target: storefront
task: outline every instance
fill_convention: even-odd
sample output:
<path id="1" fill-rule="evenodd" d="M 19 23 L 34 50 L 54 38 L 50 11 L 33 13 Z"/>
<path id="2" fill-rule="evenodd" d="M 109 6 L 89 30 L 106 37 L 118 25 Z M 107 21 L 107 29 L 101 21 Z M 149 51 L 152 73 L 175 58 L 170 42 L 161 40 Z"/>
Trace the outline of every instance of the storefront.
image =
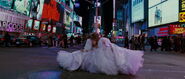
<path id="1" fill-rule="evenodd" d="M 165 36 L 170 36 L 183 35 L 185 32 L 185 24 L 173 23 L 175 24 L 170 24 L 163 26 L 158 27 L 150 29 L 148 33 L 149 37 L 154 36 L 162 37 Z"/>
<path id="2" fill-rule="evenodd" d="M 2 34 L 6 32 L 9 32 L 9 34 L 18 36 L 19 34 L 24 32 L 24 28 L 26 21 L 30 18 L 24 15 L 19 14 L 9 10 L 7 10 L 0 8 L 0 18 L 1 16 L 0 23 L 0 34 Z"/>

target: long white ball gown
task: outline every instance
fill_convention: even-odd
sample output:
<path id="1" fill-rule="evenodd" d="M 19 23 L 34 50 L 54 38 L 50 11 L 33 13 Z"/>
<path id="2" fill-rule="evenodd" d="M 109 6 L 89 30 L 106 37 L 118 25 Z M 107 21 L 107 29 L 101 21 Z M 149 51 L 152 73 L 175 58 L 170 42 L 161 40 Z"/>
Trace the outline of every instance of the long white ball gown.
<path id="1" fill-rule="evenodd" d="M 68 70 L 72 70 L 72 71 L 80 68 L 80 69 L 88 71 L 92 73 L 104 73 L 108 75 L 116 75 L 119 73 L 126 74 L 130 74 L 135 75 L 136 73 L 143 64 L 144 59 L 142 58 L 143 54 L 143 52 L 141 51 L 136 51 L 123 48 L 120 47 L 110 42 L 110 40 L 106 38 L 101 38 L 98 43 L 98 48 L 92 48 L 92 43 L 90 39 L 88 39 L 85 46 L 85 50 L 88 50 L 88 52 L 74 51 L 76 52 L 71 53 L 63 51 L 58 52 L 57 61 L 59 62 L 60 66 Z"/>

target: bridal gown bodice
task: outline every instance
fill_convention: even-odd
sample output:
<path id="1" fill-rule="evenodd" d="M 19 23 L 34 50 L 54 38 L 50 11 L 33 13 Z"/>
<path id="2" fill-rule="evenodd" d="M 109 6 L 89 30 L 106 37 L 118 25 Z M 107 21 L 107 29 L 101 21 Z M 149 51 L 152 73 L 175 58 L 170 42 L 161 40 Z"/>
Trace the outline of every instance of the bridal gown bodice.
<path id="1" fill-rule="evenodd" d="M 98 48 L 92 48 L 92 43 L 90 39 L 88 39 L 84 48 L 85 50 L 89 50 L 87 52 L 77 51 L 71 53 L 64 51 L 62 51 L 58 52 L 57 61 L 58 61 L 60 66 L 68 70 L 72 70 L 71 71 L 75 70 L 80 69 L 91 72 L 92 73 L 104 73 L 108 75 L 115 75 L 119 73 L 126 74 L 131 74 L 135 75 L 136 73 L 143 64 L 143 60 L 145 60 L 141 57 L 143 56 L 143 52 L 141 51 L 136 51 L 123 48 L 116 45 L 112 43 L 106 38 L 101 38 L 98 43 Z"/>

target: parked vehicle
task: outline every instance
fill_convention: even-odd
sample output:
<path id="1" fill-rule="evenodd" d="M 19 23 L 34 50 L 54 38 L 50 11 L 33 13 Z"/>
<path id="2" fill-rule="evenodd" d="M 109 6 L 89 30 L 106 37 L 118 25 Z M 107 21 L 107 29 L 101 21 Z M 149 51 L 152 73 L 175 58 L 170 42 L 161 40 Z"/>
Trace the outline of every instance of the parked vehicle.
<path id="1" fill-rule="evenodd" d="M 16 45 L 19 46 L 34 46 L 42 44 L 41 43 L 40 39 L 37 37 L 36 36 L 24 35 L 25 36 L 21 36 L 16 39 Z"/>
<path id="2" fill-rule="evenodd" d="M 17 46 L 29 46 L 29 40 L 25 37 L 20 37 L 16 38 L 15 46 L 16 45 Z"/>

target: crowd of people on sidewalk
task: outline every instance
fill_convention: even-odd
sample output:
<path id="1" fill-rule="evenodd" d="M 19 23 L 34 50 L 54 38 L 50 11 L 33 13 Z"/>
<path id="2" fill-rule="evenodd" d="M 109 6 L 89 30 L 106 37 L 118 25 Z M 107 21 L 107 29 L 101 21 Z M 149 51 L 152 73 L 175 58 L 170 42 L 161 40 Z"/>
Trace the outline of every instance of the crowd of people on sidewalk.
<path id="1" fill-rule="evenodd" d="M 169 36 L 161 38 L 155 37 L 157 36 L 151 37 L 150 37 L 148 41 L 151 47 L 151 49 L 149 50 L 153 51 L 154 50 L 155 51 L 160 48 L 161 51 L 173 51 L 178 52 L 185 53 L 185 47 L 184 49 L 185 45 L 185 37 L 181 35 L 177 35 L 179 36 Z"/>
<path id="2" fill-rule="evenodd" d="M 125 37 L 124 46 L 126 48 L 134 50 L 145 50 L 146 45 L 147 46 L 150 46 L 150 51 L 157 51 L 158 49 L 162 51 L 173 51 L 178 52 L 185 53 L 185 36 L 180 35 L 174 36 L 156 37 L 158 36 L 149 37 L 145 37 L 145 35 L 141 35 L 137 36 L 132 36 L 130 40 L 128 37 Z"/>
<path id="3" fill-rule="evenodd" d="M 145 43 L 146 45 L 145 35 L 141 35 L 137 36 L 132 36 L 130 40 L 128 37 L 125 37 L 125 41 L 124 42 L 125 46 L 123 47 L 128 48 L 134 50 L 145 50 Z"/>
<path id="4" fill-rule="evenodd" d="M 70 46 L 71 47 L 75 45 L 80 45 L 82 41 L 82 37 L 80 36 L 74 37 L 73 35 L 70 37 L 69 38 L 66 34 L 63 34 L 59 35 L 51 35 L 48 37 L 44 39 L 41 38 L 41 40 L 45 46 L 52 47 L 57 47 L 68 48 Z"/>

